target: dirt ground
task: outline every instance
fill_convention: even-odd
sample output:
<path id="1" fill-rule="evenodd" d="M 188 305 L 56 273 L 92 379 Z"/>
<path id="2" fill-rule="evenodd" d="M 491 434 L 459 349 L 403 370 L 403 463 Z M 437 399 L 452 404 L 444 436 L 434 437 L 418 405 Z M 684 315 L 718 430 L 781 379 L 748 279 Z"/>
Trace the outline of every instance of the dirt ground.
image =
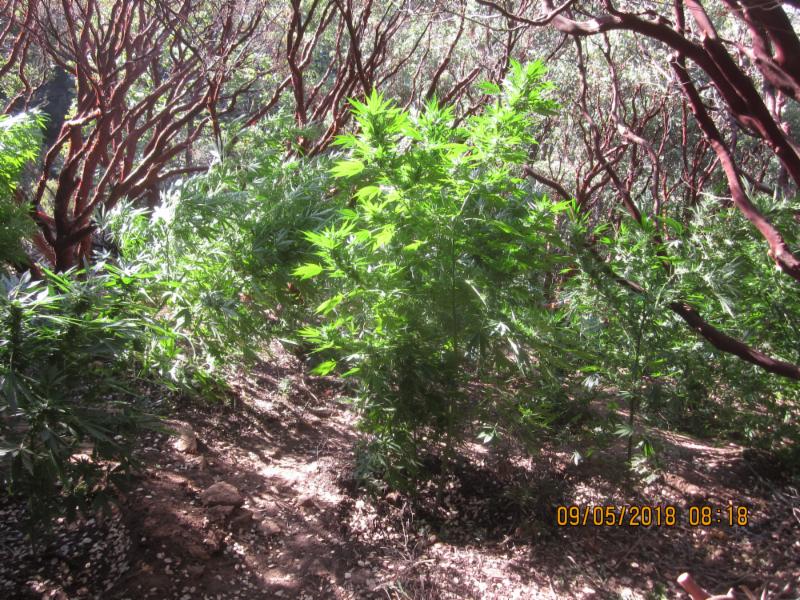
<path id="1" fill-rule="evenodd" d="M 141 456 L 147 466 L 135 479 L 112 518 L 55 524 L 53 533 L 35 549 L 24 541 L 18 527 L 22 506 L 7 500 L 0 506 L 0 598 L 198 599 L 345 598 L 518 598 L 641 599 L 684 598 L 674 580 L 687 570 L 706 588 L 720 594 L 732 587 L 768 598 L 800 598 L 800 493 L 769 471 L 769 463 L 733 445 L 715 447 L 685 436 L 661 433 L 663 473 L 649 485 L 629 483 L 618 450 L 610 449 L 574 465 L 572 448 L 554 440 L 543 440 L 543 451 L 535 457 L 515 456 L 476 444 L 465 448 L 456 470 L 422 486 L 414 498 L 394 492 L 375 498 L 358 489 L 353 478 L 355 422 L 335 381 L 306 376 L 294 357 L 281 352 L 233 382 L 238 399 L 233 407 L 179 409 L 172 423 L 184 437 L 154 433 L 141 438 Z M 557 505 L 676 505 L 679 514 L 675 526 L 629 527 L 557 526 Z M 706 505 L 723 509 L 729 504 L 748 507 L 748 526 L 691 526 L 688 522 L 688 507 Z M 232 500 L 209 500 L 207 489 L 221 481 Z"/>

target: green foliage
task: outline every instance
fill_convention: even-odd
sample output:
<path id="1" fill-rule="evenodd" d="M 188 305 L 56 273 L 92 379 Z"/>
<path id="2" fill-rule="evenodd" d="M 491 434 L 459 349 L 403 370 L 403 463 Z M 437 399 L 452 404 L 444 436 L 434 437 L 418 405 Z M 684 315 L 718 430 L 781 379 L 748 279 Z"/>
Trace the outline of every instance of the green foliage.
<path id="1" fill-rule="evenodd" d="M 255 358 L 271 335 L 287 332 L 305 311 L 302 298 L 314 291 L 298 282 L 296 288 L 288 285 L 295 280 L 290 272 L 311 253 L 311 245 L 300 232 L 321 227 L 335 212 L 323 200 L 327 192 L 328 162 L 288 157 L 285 140 L 296 135 L 286 118 L 279 116 L 253 132 L 232 131 L 238 141 L 225 149 L 225 155 L 205 173 L 181 183 L 163 196 L 160 206 L 153 212 L 123 205 L 100 218 L 103 225 L 112 235 L 120 251 L 119 264 L 153 273 L 148 292 L 172 330 L 179 334 L 171 348 L 161 347 L 162 376 L 176 385 L 217 396 L 227 366 Z"/>
<path id="2" fill-rule="evenodd" d="M 765 251 L 764 243 L 749 223 L 734 209 L 713 208 L 706 205 L 698 208 L 693 215 L 691 228 L 674 228 L 670 254 L 674 257 L 678 292 L 695 304 L 708 320 L 724 331 L 763 351 L 794 363 L 800 362 L 800 350 L 797 345 L 800 304 L 797 300 L 796 283 L 776 269 Z M 796 417 L 800 394 L 799 383 L 773 376 L 730 355 L 722 355 L 684 335 L 674 341 L 674 354 L 664 358 L 675 362 L 682 372 L 684 384 L 679 387 L 677 397 L 684 399 L 685 412 L 699 414 L 706 433 L 728 435 L 754 443 L 779 446 L 796 436 L 800 424 Z M 761 210 L 783 231 L 793 232 L 796 228 L 794 203 L 760 197 Z M 691 361 L 675 361 L 680 355 L 697 357 Z M 787 241 L 796 248 L 798 239 L 790 237 Z"/>
<path id="3" fill-rule="evenodd" d="M 11 493 L 25 495 L 36 517 L 54 510 L 71 512 L 104 503 L 103 489 L 131 466 L 130 446 L 135 431 L 150 420 L 134 408 L 135 389 L 131 386 L 145 369 L 150 336 L 164 335 L 139 287 L 144 276 L 100 264 L 88 272 L 58 274 L 48 273 L 43 281 L 33 281 L 27 273 L 21 277 L 2 277 L 0 295 L 0 321 L 5 332 L 0 350 L 0 463 L 4 486 Z"/>
<path id="4" fill-rule="evenodd" d="M 9 492 L 26 496 L 37 518 L 54 511 L 73 511 L 96 507 L 107 498 L 108 484 L 117 484 L 133 464 L 130 451 L 138 430 L 156 422 L 142 413 L 139 391 L 149 386 L 151 393 L 166 388 L 210 397 L 219 395 L 225 366 L 253 357 L 271 332 L 265 309 L 279 278 L 281 251 L 286 257 L 302 254 L 294 241 L 323 212 L 311 208 L 316 184 L 324 185 L 326 169 L 287 162 L 283 142 L 287 130 L 280 119 L 275 128 L 241 135 L 260 152 L 248 154 L 248 162 L 233 152 L 202 175 L 175 187 L 154 212 L 125 203 L 96 217 L 102 231 L 113 239 L 118 255 L 97 255 L 90 270 L 55 274 L 45 270 L 45 280 L 33 281 L 29 275 L 5 278 L 0 310 L 4 331 L 0 345 L 0 423 L 3 481 Z M 289 245 L 274 242 L 282 235 Z"/>
<path id="5" fill-rule="evenodd" d="M 408 482 L 418 468 L 418 449 L 425 439 L 445 439 L 450 450 L 470 422 L 492 418 L 493 394 L 482 397 L 467 390 L 467 383 L 481 377 L 489 381 L 517 374 L 550 373 L 559 363 L 558 332 L 554 316 L 545 309 L 544 274 L 560 265 L 565 258 L 554 251 L 562 245 L 554 219 L 569 206 L 533 196 L 520 174 L 539 114 L 553 106 L 542 97 L 548 86 L 540 81 L 544 71 L 539 64 L 525 67 L 515 64 L 496 101 L 482 114 L 457 127 L 453 110 L 432 101 L 418 114 L 407 113 L 374 91 L 364 102 L 352 101 L 358 132 L 336 140 L 348 154 L 330 169 L 347 204 L 324 230 L 306 231 L 305 238 L 314 246 L 314 258 L 294 268 L 297 281 L 312 280 L 330 291 L 315 310 L 320 322 L 299 332 L 322 358 L 314 371 L 321 375 L 335 371 L 356 378 L 360 387 L 358 403 L 364 429 L 370 433 L 369 451 L 362 458 L 362 469 L 387 476 L 393 484 Z"/>
<path id="6" fill-rule="evenodd" d="M 0 114 L 0 265 L 6 265 L 10 263 L 18 263 L 25 260 L 25 254 L 22 247 L 22 240 L 32 235 L 34 227 L 25 207 L 16 202 L 15 193 L 21 175 L 26 164 L 35 159 L 38 153 L 41 118 L 35 115 L 20 114 L 12 117 Z"/>
<path id="7" fill-rule="evenodd" d="M 722 435 L 778 447 L 796 435 L 798 423 L 794 416 L 799 398 L 797 384 L 766 373 L 730 355 L 719 352 L 699 336 L 692 335 L 683 321 L 669 309 L 670 302 L 680 299 L 690 302 L 711 324 L 746 343 L 792 362 L 800 360 L 796 344 L 798 305 L 791 280 L 777 271 L 764 251 L 763 242 L 738 212 L 709 203 L 700 205 L 691 216 L 691 228 L 669 217 L 656 222 L 646 219 L 642 225 L 625 219 L 615 231 L 602 227 L 592 233 L 602 247 L 601 253 L 581 252 L 582 273 L 571 280 L 561 296 L 585 345 L 596 353 L 597 370 L 605 385 L 615 386 L 648 423 L 676 427 L 709 437 Z M 762 199 L 764 212 L 789 231 L 793 212 L 789 204 Z M 647 293 L 635 293 L 615 282 L 612 273 L 639 284 Z M 640 435 L 628 424 L 625 435 Z M 598 257 L 608 264 L 600 270 Z M 585 224 L 577 227 L 587 233 Z"/>
<path id="8" fill-rule="evenodd" d="M 355 131 L 339 137 L 329 156 L 306 157 L 289 143 L 312 133 L 298 130 L 291 116 L 278 115 L 256 129 L 229 127 L 215 144 L 218 154 L 207 172 L 174 184 L 154 211 L 124 203 L 96 217 L 102 231 L 112 237 L 119 254 L 97 254 L 94 268 L 31 280 L 29 276 L 4 278 L 0 309 L 4 332 L 0 342 L 0 457 L 5 487 L 28 497 L 36 510 L 79 509 L 101 500 L 103 488 L 131 467 L 130 446 L 137 430 L 150 422 L 138 409 L 137 391 L 145 381 L 214 398 L 222 395 L 227 368 L 254 360 L 273 336 L 311 353 L 314 375 L 342 375 L 352 382 L 365 436 L 357 462 L 360 476 L 402 487 L 415 482 L 427 451 L 452 453 L 465 438 L 489 445 L 505 434 L 535 446 L 539 432 L 550 429 L 564 438 L 592 428 L 593 444 L 620 437 L 628 444 L 631 468 L 648 478 L 656 472 L 656 449 L 648 425 L 675 427 L 706 435 L 724 435 L 786 450 L 797 431 L 798 387 L 713 350 L 668 308 L 677 299 L 687 300 L 720 329 L 785 360 L 800 362 L 797 297 L 790 279 L 775 270 L 750 225 L 734 211 L 703 203 L 691 213 L 676 205 L 669 217 L 637 223 L 624 217 L 599 227 L 572 202 L 555 202 L 538 194 L 524 174 L 537 145 L 534 133 L 556 110 L 542 63 L 511 64 L 506 81 L 478 86 L 491 100 L 480 113 L 464 117 L 433 99 L 419 110 L 405 110 L 376 92 L 352 103 Z M 14 200 L 14 187 L 37 150 L 36 118 L 0 118 L 0 263 L 17 265 L 24 260 L 22 241 L 34 231 L 30 217 Z M 793 204 L 759 199 L 762 210 L 784 231 L 793 231 Z M 607 397 L 608 419 L 597 424 L 589 401 Z M 574 456 L 575 463 L 589 458 L 591 450 Z M 623 404 L 629 415 L 624 421 L 617 413 Z M 642 287 L 636 294 L 621 279 Z"/>

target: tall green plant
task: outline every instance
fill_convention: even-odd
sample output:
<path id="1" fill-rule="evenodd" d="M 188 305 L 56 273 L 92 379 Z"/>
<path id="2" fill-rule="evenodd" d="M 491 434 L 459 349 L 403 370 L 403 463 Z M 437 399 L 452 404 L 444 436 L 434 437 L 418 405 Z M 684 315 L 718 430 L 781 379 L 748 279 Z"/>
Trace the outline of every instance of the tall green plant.
<path id="1" fill-rule="evenodd" d="M 466 392 L 466 383 L 478 377 L 495 378 L 515 372 L 544 371 L 558 359 L 553 347 L 556 327 L 553 316 L 545 309 L 544 273 L 561 265 L 563 257 L 553 251 L 562 245 L 553 216 L 568 207 L 533 196 L 521 174 L 538 116 L 556 108 L 545 96 L 550 86 L 543 81 L 545 70 L 542 64 L 514 65 L 503 87 L 484 84 L 484 91 L 497 97 L 480 115 L 469 118 L 459 127 L 452 109 L 430 101 L 419 114 L 409 114 L 374 91 L 364 102 L 352 101 L 358 131 L 336 141 L 348 154 L 331 171 L 346 202 L 336 221 L 320 231 L 307 231 L 306 238 L 314 245 L 316 257 L 293 271 L 299 280 L 311 280 L 331 291 L 316 309 L 320 323 L 299 332 L 323 359 L 315 371 L 321 375 L 335 370 L 356 379 L 360 386 L 358 401 L 364 429 L 372 436 L 367 468 L 401 482 L 417 471 L 419 450 L 424 441 L 444 439 L 447 454 L 451 452 L 466 425 L 489 411 L 490 401 Z"/>
<path id="2" fill-rule="evenodd" d="M 52 510 L 72 512 L 104 502 L 106 486 L 131 466 L 130 448 L 139 427 L 150 422 L 132 402 L 137 396 L 136 381 L 145 371 L 150 337 L 168 334 L 155 319 L 151 306 L 142 295 L 142 277 L 100 264 L 88 272 L 56 274 L 46 272 L 44 280 L 32 280 L 29 274 L 0 279 L 0 323 L 4 332 L 0 344 L 0 472 L 6 491 L 26 497 L 36 518 Z"/>

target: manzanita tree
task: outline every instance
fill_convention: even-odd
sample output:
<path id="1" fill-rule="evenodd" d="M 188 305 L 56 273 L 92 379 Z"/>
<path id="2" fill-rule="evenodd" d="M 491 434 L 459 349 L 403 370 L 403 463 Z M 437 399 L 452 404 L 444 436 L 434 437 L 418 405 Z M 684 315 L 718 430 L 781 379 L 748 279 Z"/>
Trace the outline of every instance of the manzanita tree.
<path id="1" fill-rule="evenodd" d="M 677 0 L 668 7 L 657 2 L 586 3 L 569 0 L 558 5 L 546 0 L 539 6 L 526 0 L 510 5 L 487 0 L 479 0 L 480 4 L 526 27 L 550 26 L 576 39 L 622 32 L 660 46 L 660 55 L 667 58 L 667 66 L 707 145 L 712 149 L 727 186 L 729 199 L 766 242 L 768 255 L 779 270 L 795 280 L 800 281 L 800 261 L 795 250 L 791 232 L 778 227 L 753 199 L 745 184 L 747 178 L 763 189 L 766 172 L 757 177 L 747 177 L 736 155 L 737 131 L 757 139 L 777 159 L 778 167 L 774 184 L 785 191 L 789 182 L 794 182 L 794 190 L 800 185 L 800 156 L 789 118 L 790 108 L 798 99 L 800 41 L 794 27 L 792 9 L 784 10 L 784 5 L 793 6 L 793 2 L 778 2 L 767 7 L 760 2 L 724 0 L 709 11 L 699 0 Z M 767 354 L 725 333 L 706 320 L 696 307 L 684 298 L 671 303 L 668 307 L 717 349 L 737 356 L 769 372 L 793 379 L 800 379 L 800 366 Z M 626 193 L 623 178 L 614 172 L 613 165 L 603 165 L 625 209 L 632 218 L 641 221 L 642 213 Z M 731 123 L 732 134 L 726 140 L 724 120 L 714 118 L 715 113 L 724 115 Z M 689 138 L 685 119 L 682 124 L 684 141 Z M 612 72 L 615 65 L 607 54 Z"/>
<path id="2" fill-rule="evenodd" d="M 176 176 L 197 170 L 197 166 L 176 161 L 209 125 L 219 137 L 221 115 L 234 110 L 241 89 L 230 85 L 234 70 L 244 65 L 263 13 L 258 2 L 230 0 L 220 4 L 194 0 L 179 2 L 117 1 L 109 3 L 92 0 L 53 2 L 19 1 L 4 2 L 1 14 L 7 31 L 16 32 L 7 66 L 15 60 L 20 74 L 24 73 L 26 53 L 36 51 L 52 66 L 70 75 L 75 87 L 74 108 L 62 124 L 51 146 L 45 149 L 41 175 L 31 191 L 22 197 L 40 229 L 34 241 L 41 254 L 58 270 L 67 270 L 90 256 L 92 219 L 99 206 L 112 207 L 123 197 L 134 199 L 157 195 L 159 184 Z"/>
<path id="3" fill-rule="evenodd" d="M 384 4 L 371 0 L 317 0 L 273 5 L 260 0 L 226 0 L 220 4 L 201 0 L 76 1 L 4 0 L 0 5 L 0 49 L 5 57 L 0 64 L 0 97 L 11 114 L 42 103 L 50 116 L 40 178 L 18 202 L 27 204 L 39 230 L 34 240 L 41 260 L 63 271 L 90 258 L 93 213 L 100 207 L 113 207 L 122 197 L 156 204 L 163 183 L 207 168 L 193 148 L 202 139 L 221 150 L 224 124 L 235 118 L 253 127 L 278 106 L 287 104 L 304 134 L 294 141 L 298 151 L 309 155 L 324 152 L 349 120 L 348 97 L 364 97 L 373 87 L 390 88 L 409 103 L 438 94 L 450 103 L 462 102 L 472 113 L 488 99 L 484 93 L 472 94 L 470 85 L 481 75 L 496 80 L 503 78 L 520 36 L 470 28 L 466 3 L 434 5 L 416 0 Z M 483 39 L 478 63 L 454 60 L 467 51 L 474 53 L 476 36 Z M 455 11 L 458 27 L 451 32 L 450 22 Z"/>

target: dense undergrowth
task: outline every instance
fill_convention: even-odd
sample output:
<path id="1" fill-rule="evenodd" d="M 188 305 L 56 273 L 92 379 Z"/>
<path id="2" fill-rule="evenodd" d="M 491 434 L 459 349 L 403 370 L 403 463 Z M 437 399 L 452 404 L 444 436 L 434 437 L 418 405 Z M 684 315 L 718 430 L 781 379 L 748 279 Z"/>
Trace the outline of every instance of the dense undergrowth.
<path id="1" fill-rule="evenodd" d="M 298 137 L 291 120 L 277 117 L 254 130 L 232 130 L 209 172 L 173 184 L 154 210 L 123 203 L 99 215 L 94 264 L 62 273 L 26 271 L 24 248 L 31 249 L 32 228 L 12 196 L 26 162 L 35 158 L 36 127 L 24 121 L 0 121 L 1 253 L 5 269 L 0 307 L 4 332 L 0 352 L 2 458 L 5 484 L 12 493 L 25 494 L 38 509 L 51 508 L 56 497 L 67 510 L 102 501 L 101 490 L 130 466 L 130 447 L 140 426 L 155 426 L 144 410 L 168 413 L 168 403 L 144 404 L 140 398 L 180 394 L 224 400 L 226 369 L 249 363 L 275 337 L 307 359 L 315 374 L 347 378 L 364 433 L 358 472 L 370 484 L 409 487 L 424 474 L 422 456 L 433 451 L 450 460 L 465 439 L 490 444 L 500 436 L 513 436 L 534 450 L 538 432 L 562 424 L 596 398 L 612 398 L 632 416 L 581 423 L 603 444 L 610 432 L 628 439 L 632 466 L 647 476 L 659 450 L 644 432 L 646 424 L 739 441 L 786 453 L 796 451 L 798 386 L 712 349 L 668 309 L 671 301 L 688 298 L 711 322 L 775 355 L 798 362 L 798 297 L 771 264 L 747 222 L 731 209 L 693 209 L 691 230 L 681 225 L 681 216 L 638 222 L 620 216 L 615 226 L 602 225 L 572 201 L 557 202 L 540 193 L 523 172 L 542 117 L 556 111 L 541 63 L 514 64 L 503 85 L 482 87 L 494 99 L 480 113 L 467 117 L 433 100 L 419 111 L 407 111 L 377 93 L 353 104 L 354 132 L 340 137 L 331 153 L 308 158 L 286 141 Z M 763 209 L 777 222 L 793 219 L 791 205 L 762 198 Z M 646 293 L 634 293 L 616 280 L 620 277 L 637 282 Z"/>

